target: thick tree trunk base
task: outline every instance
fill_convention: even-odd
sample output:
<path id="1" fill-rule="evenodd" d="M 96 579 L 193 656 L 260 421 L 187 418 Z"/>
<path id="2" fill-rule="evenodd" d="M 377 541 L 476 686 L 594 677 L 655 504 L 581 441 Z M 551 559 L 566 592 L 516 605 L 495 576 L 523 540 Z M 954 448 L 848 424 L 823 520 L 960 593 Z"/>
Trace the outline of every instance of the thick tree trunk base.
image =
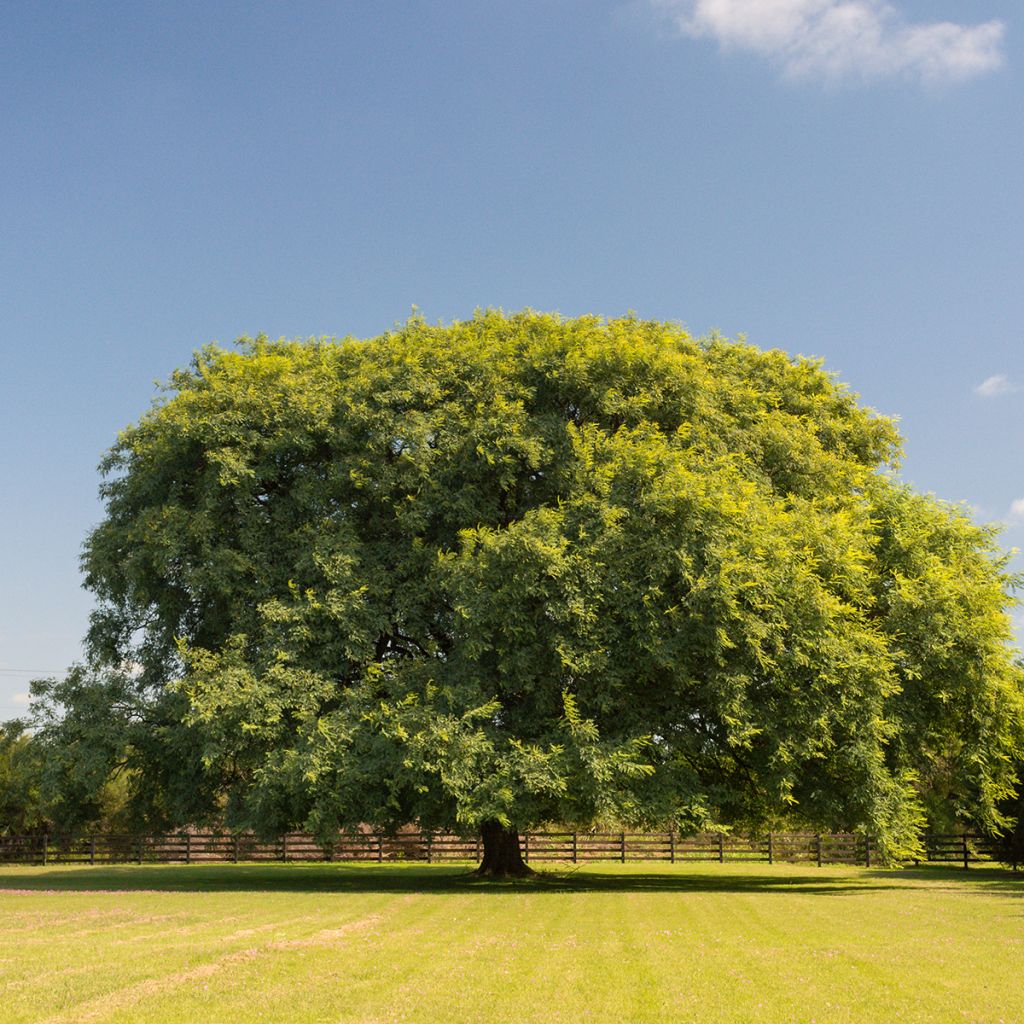
<path id="1" fill-rule="evenodd" d="M 481 828 L 481 837 L 483 841 L 483 856 L 481 864 L 475 873 L 478 877 L 493 879 L 514 878 L 525 878 L 536 873 L 524 862 L 520 849 L 518 832 L 506 829 L 496 822 L 487 822 Z"/>

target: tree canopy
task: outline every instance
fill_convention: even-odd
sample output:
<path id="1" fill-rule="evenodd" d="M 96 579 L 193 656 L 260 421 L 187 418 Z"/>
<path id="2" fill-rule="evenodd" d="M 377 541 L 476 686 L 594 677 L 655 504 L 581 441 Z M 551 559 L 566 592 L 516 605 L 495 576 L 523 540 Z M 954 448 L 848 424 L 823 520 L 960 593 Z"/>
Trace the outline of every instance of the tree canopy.
<path id="1" fill-rule="evenodd" d="M 893 475 L 901 443 L 894 423 L 866 408 L 818 362 L 719 338 L 695 339 L 674 323 L 488 311 L 446 327 L 416 319 L 374 340 L 241 341 L 235 350 L 207 347 L 171 379 L 161 400 L 119 437 L 103 464 L 105 517 L 86 542 L 83 568 L 98 602 L 88 638 L 90 664 L 61 683 L 37 683 L 44 733 L 57 740 L 75 729 L 97 777 L 124 770 L 141 820 L 183 823 L 217 818 L 266 831 L 302 825 L 322 834 L 361 823 L 515 831 L 547 822 L 762 828 L 785 817 L 825 828 L 870 828 L 891 855 L 912 847 L 928 803 L 937 793 L 967 819 L 998 827 L 1022 744 L 1024 705 L 1007 612 L 1014 581 L 992 528 L 975 525 L 962 509 L 911 491 Z"/>

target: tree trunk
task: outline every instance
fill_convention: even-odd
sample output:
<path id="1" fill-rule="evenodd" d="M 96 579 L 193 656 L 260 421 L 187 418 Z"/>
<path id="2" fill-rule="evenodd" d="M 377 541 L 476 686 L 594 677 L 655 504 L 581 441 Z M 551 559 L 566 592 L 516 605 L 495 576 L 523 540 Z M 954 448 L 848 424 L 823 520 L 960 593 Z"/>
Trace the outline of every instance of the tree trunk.
<path id="1" fill-rule="evenodd" d="M 498 822 L 486 822 L 481 827 L 481 837 L 483 841 L 483 859 L 476 873 L 481 877 L 494 878 L 520 878 L 535 874 L 523 860 L 519 845 L 519 836 L 517 831 L 503 828 Z"/>

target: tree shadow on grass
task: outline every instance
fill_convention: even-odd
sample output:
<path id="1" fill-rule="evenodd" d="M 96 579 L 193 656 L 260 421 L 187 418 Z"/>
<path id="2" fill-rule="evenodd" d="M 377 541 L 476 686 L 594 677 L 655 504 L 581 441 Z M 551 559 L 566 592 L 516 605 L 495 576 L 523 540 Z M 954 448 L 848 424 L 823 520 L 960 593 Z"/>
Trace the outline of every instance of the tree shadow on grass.
<path id="1" fill-rule="evenodd" d="M 966 871 L 940 867 L 925 867 L 893 871 L 856 869 L 834 870 L 762 865 L 737 871 L 735 867 L 630 865 L 621 870 L 567 865 L 551 866 L 526 880 L 497 881 L 477 879 L 466 865 L 382 864 L 276 864 L 110 865 L 35 869 L 0 867 L 0 892 L 170 892 L 365 893 L 480 894 L 495 895 L 598 893 L 758 894 L 845 895 L 940 886 L 979 893 L 1024 896 L 1024 875 L 992 868 Z"/>
<path id="2" fill-rule="evenodd" d="M 930 865 L 894 870 L 873 870 L 870 874 L 884 884 L 890 880 L 910 879 L 914 884 L 932 883 L 931 888 L 938 886 L 944 888 L 976 891 L 1015 897 L 1024 897 L 1024 873 L 993 865 L 977 866 L 965 871 L 961 868 Z"/>

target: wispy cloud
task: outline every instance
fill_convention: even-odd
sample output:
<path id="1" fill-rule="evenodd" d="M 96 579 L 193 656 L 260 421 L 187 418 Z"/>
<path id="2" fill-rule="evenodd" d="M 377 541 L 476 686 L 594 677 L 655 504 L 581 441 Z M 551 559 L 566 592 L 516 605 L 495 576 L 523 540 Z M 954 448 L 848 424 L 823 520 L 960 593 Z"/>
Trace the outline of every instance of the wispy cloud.
<path id="1" fill-rule="evenodd" d="M 19 693 L 15 693 L 12 697 L 11 700 L 14 705 L 21 706 L 28 706 L 30 702 L 30 695 L 26 692 Z"/>
<path id="2" fill-rule="evenodd" d="M 974 393 L 984 398 L 990 398 L 1019 391 L 1019 386 L 1015 384 L 1004 374 L 997 374 L 987 378 L 980 384 L 974 388 Z"/>
<path id="3" fill-rule="evenodd" d="M 1024 497 L 1015 500 L 1011 503 L 1008 520 L 1012 524 L 1020 524 L 1024 523 Z"/>
<path id="4" fill-rule="evenodd" d="M 717 40 L 723 49 L 737 49 L 759 53 L 780 67 L 787 76 L 829 79 L 867 79 L 895 76 L 907 77 L 928 83 L 946 83 L 963 81 L 995 70 L 1003 64 L 1004 23 L 994 20 L 973 26 L 947 22 L 909 23 L 896 8 L 881 0 L 651 0 L 657 7 L 667 10 L 682 33 L 695 38 L 707 37 Z"/>

